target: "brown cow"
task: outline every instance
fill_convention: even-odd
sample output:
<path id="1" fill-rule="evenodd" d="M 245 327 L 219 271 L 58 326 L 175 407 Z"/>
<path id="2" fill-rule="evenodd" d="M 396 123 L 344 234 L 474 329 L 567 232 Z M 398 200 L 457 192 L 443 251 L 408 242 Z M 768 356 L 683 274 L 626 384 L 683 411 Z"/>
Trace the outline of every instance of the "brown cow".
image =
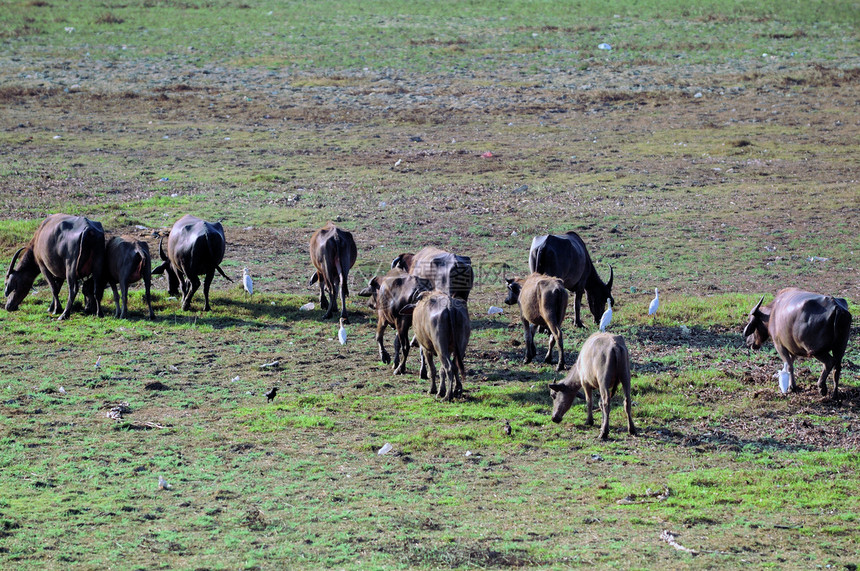
<path id="1" fill-rule="evenodd" d="M 368 287 L 365 288 L 357 295 L 370 298 L 368 306 L 377 310 L 378 318 L 376 334 L 380 360 L 387 364 L 392 360 L 383 345 L 384 333 L 387 326 L 393 327 L 396 331 L 394 346 L 394 374 L 402 374 L 406 373 L 406 361 L 409 351 L 408 331 L 412 321 L 412 315 L 400 314 L 403 308 L 416 300 L 419 292 L 433 290 L 433 284 L 428 280 L 408 274 L 399 269 L 391 269 L 383 278 L 375 277 L 370 280 Z"/>
<path id="2" fill-rule="evenodd" d="M 438 291 L 420 293 L 416 304 L 407 305 L 400 314 L 412 314 L 415 337 L 422 350 L 421 354 L 426 363 L 430 373 L 431 387 L 429 393 L 451 401 L 453 396 L 462 394 L 462 379 L 466 376 L 463 361 L 471 330 L 467 306 L 464 301 Z M 438 393 L 436 386 L 436 369 L 433 359 L 434 354 L 439 357 L 441 365 L 441 375 Z"/>
<path id="3" fill-rule="evenodd" d="M 474 281 L 474 276 L 470 257 L 457 255 L 429 246 L 414 254 L 408 253 L 401 254 L 390 263 L 392 268 L 399 268 L 413 275 L 430 280 L 434 285 L 435 289 L 467 301 Z"/>
<path id="4" fill-rule="evenodd" d="M 793 288 L 786 288 L 779 291 L 771 303 L 762 308 L 763 297 L 749 314 L 749 321 L 743 332 L 747 345 L 755 350 L 759 348 L 771 337 L 777 352 L 790 373 L 790 390 L 797 391 L 793 364 L 797 357 L 814 357 L 825 365 L 818 382 L 821 395 L 828 395 L 826 380 L 831 370 L 834 370 L 834 398 L 837 398 L 842 359 L 847 347 L 852 319 L 845 299 L 832 297 Z"/>
<path id="5" fill-rule="evenodd" d="M 549 346 L 545 359 L 545 363 L 552 363 L 552 351 L 554 344 L 558 343 L 559 352 L 558 371 L 565 370 L 565 361 L 561 325 L 566 314 L 569 296 L 561 279 L 534 273 L 524 280 L 520 278 L 507 279 L 508 294 L 504 302 L 509 305 L 519 304 L 525 335 L 526 352 L 524 363 L 530 363 L 536 354 L 536 348 L 534 340 L 535 332 L 538 327 L 544 328 L 550 332 Z"/>
<path id="6" fill-rule="evenodd" d="M 631 383 L 629 354 L 622 336 L 605 333 L 595 333 L 588 338 L 583 345 L 577 360 L 566 377 L 559 383 L 549 385 L 550 393 L 553 400 L 552 422 L 559 423 L 572 404 L 580 389 L 584 391 L 586 396 L 587 416 L 586 424 L 590 427 L 593 423 L 593 406 L 592 391 L 598 388 L 600 395 L 600 405 L 602 416 L 600 439 L 604 440 L 608 439 L 609 427 L 610 399 L 614 396 L 617 387 L 621 383 L 624 393 L 624 402 L 628 423 L 628 433 L 632 435 L 637 434 L 632 419 L 632 406 L 630 393 Z"/>
<path id="7" fill-rule="evenodd" d="M 151 255 L 147 243 L 130 236 L 115 237 L 107 241 L 105 248 L 105 261 L 103 265 L 103 281 L 96 294 L 97 299 L 101 302 L 104 291 L 104 286 L 109 284 L 113 292 L 115 307 L 115 317 L 126 319 L 128 314 L 127 309 L 128 286 L 141 280 L 144 282 L 145 298 L 148 308 L 149 319 L 154 319 L 154 313 L 152 308 L 150 291 L 151 287 Z M 84 285 L 84 292 L 92 291 L 94 286 L 87 281 Z M 122 305 L 120 308 L 119 291 L 122 296 Z"/>
<path id="8" fill-rule="evenodd" d="M 309 280 L 309 287 L 319 281 L 320 295 L 319 300 L 321 308 L 327 309 L 323 319 L 329 319 L 337 309 L 337 298 L 339 292 L 341 303 L 340 317 L 344 323 L 348 323 L 345 304 L 345 298 L 349 295 L 348 284 L 348 274 L 357 259 L 357 249 L 356 244 L 351 233 L 336 227 L 332 222 L 328 222 L 324 227 L 316 231 L 311 237 L 309 247 L 311 260 L 316 270 Z M 326 291 L 330 295 L 331 304 L 326 297 Z"/>
<path id="9" fill-rule="evenodd" d="M 5 291 L 7 311 L 15 311 L 28 293 L 40 271 L 52 289 L 52 301 L 48 311 L 52 314 L 60 313 L 59 320 L 68 319 L 79 288 L 78 281 L 92 275 L 97 286 L 101 282 L 103 260 L 105 251 L 104 232 L 101 224 L 83 217 L 63 214 L 52 214 L 41 223 L 28 245 L 19 249 L 14 255 L 7 272 Z M 60 303 L 59 292 L 65 279 L 69 290 L 68 300 L 64 311 Z M 90 299 L 87 304 L 94 304 L 95 312 L 100 318 L 104 315 L 98 300 Z M 14 266 L 20 254 L 20 261 L 17 267 Z"/>

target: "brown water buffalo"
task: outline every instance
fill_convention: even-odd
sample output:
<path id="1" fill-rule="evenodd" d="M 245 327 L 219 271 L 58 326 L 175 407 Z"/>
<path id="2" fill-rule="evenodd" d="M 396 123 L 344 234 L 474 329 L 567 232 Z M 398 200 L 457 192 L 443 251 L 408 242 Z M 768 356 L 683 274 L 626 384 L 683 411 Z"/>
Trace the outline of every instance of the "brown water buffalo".
<path id="1" fill-rule="evenodd" d="M 200 283 L 199 275 L 205 274 L 204 285 L 204 311 L 210 311 L 209 290 L 216 271 L 229 281 L 233 281 L 219 268 L 227 247 L 223 228 L 220 222 L 210 223 L 191 215 L 185 215 L 174 224 L 169 235 L 166 255 L 163 246 L 163 238 L 159 245 L 159 253 L 163 263 L 151 271 L 152 275 L 167 272 L 168 276 L 170 293 L 176 296 L 176 286 L 180 285 L 182 292 L 182 310 L 188 310 L 194 293 L 199 289 Z"/>
<path id="2" fill-rule="evenodd" d="M 553 400 L 552 422 L 559 423 L 572 404 L 580 389 L 585 392 L 587 412 L 586 425 L 593 425 L 593 405 L 592 390 L 599 389 L 602 420 L 600 439 L 604 440 L 608 439 L 609 429 L 610 399 L 614 396 L 617 387 L 621 383 L 624 393 L 624 403 L 628 424 L 628 433 L 632 435 L 637 434 L 632 419 L 632 406 L 630 393 L 631 381 L 629 355 L 623 338 L 618 335 L 598 332 L 590 336 L 583 345 L 578 358 L 568 374 L 561 382 L 549 385 L 550 393 Z"/>
<path id="3" fill-rule="evenodd" d="M 112 290 L 115 306 L 115 317 L 126 319 L 128 314 L 127 309 L 128 286 L 143 279 L 145 291 L 145 298 L 148 308 L 149 319 L 154 319 L 150 293 L 151 287 L 151 257 L 148 244 L 129 236 L 115 236 L 108 240 L 105 247 L 105 260 L 103 266 L 103 280 L 100 288 L 95 295 L 101 303 L 105 285 L 109 284 Z M 94 285 L 88 282 L 84 286 L 85 291 L 93 289 Z M 123 300 L 120 307 L 120 291 Z"/>
<path id="4" fill-rule="evenodd" d="M 309 250 L 312 263 L 316 270 L 309 281 L 309 286 L 319 281 L 320 295 L 319 300 L 321 308 L 327 309 L 324 319 L 330 318 L 337 309 L 337 298 L 339 292 L 341 303 L 340 318 L 348 324 L 345 303 L 345 298 L 349 295 L 348 284 L 348 275 L 357 258 L 357 247 L 351 233 L 336 227 L 332 222 L 328 222 L 324 227 L 314 232 L 310 240 Z M 331 303 L 326 297 L 326 292 L 331 297 Z"/>
<path id="5" fill-rule="evenodd" d="M 550 334 L 548 350 L 545 359 L 545 363 L 552 363 L 552 351 L 554 344 L 558 344 L 559 352 L 558 371 L 565 369 L 563 338 L 561 326 L 565 316 L 569 299 L 568 293 L 560 279 L 533 272 L 527 279 L 516 278 L 507 280 L 508 293 L 504 303 L 508 305 L 519 304 L 521 317 L 525 332 L 526 353 L 524 362 L 529 364 L 536 354 L 536 348 L 534 340 L 537 327 L 545 328 Z"/>
<path id="6" fill-rule="evenodd" d="M 429 246 L 414 254 L 407 253 L 401 254 L 394 259 L 391 264 L 391 268 L 399 268 L 413 275 L 430 280 L 438 290 L 463 300 L 467 302 L 474 280 L 474 274 L 469 257 L 454 254 Z"/>
<path id="7" fill-rule="evenodd" d="M 433 285 L 429 280 L 408 274 L 396 267 L 381 278 L 375 277 L 371 279 L 368 286 L 359 292 L 358 296 L 369 297 L 369 307 L 377 310 L 378 318 L 376 334 L 380 360 L 387 364 L 391 359 L 383 344 L 385 328 L 389 325 L 396 330 L 394 345 L 394 374 L 402 374 L 406 373 L 406 361 L 410 347 L 408 333 L 413 317 L 409 314 L 401 314 L 402 308 L 416 301 L 419 292 L 433 290 Z"/>
<path id="8" fill-rule="evenodd" d="M 831 297 L 794 288 L 786 288 L 779 291 L 771 303 L 762 308 L 763 297 L 749 314 L 749 320 L 743 332 L 747 346 L 757 350 L 771 337 L 778 354 L 790 372 L 790 390 L 797 391 L 793 364 L 797 357 L 813 357 L 822 362 L 825 366 L 817 382 L 822 396 L 828 393 L 826 381 L 830 371 L 834 369 L 834 398 L 838 397 L 838 384 L 841 372 L 842 359 L 846 350 L 851 326 L 852 318 L 845 299 Z"/>
<path id="9" fill-rule="evenodd" d="M 471 330 L 470 321 L 466 302 L 439 291 L 419 293 L 417 304 L 408 304 L 400 314 L 412 314 L 412 322 L 416 339 L 421 349 L 421 353 L 430 374 L 431 385 L 429 393 L 451 401 L 453 396 L 462 395 L 462 380 L 465 376 L 464 357 Z M 441 365 L 441 374 L 438 392 L 436 382 L 436 369 L 433 358 L 438 355 Z"/>
<path id="10" fill-rule="evenodd" d="M 63 320 L 69 317 L 78 289 L 78 281 L 91 275 L 96 285 L 101 284 L 105 242 L 104 232 L 101 224 L 83 217 L 60 214 L 52 214 L 41 223 L 28 245 L 18 250 L 14 255 L 7 272 L 5 291 L 7 311 L 15 311 L 29 291 L 40 271 L 50 286 L 53 298 L 49 310 L 51 314 L 60 313 L 59 319 Z M 68 300 L 64 311 L 60 303 L 59 294 L 64 279 L 67 283 L 69 291 Z M 88 304 L 94 304 L 94 311 L 100 318 L 103 314 L 99 301 L 93 298 Z M 20 254 L 20 262 L 15 267 Z"/>
<path id="11" fill-rule="evenodd" d="M 566 288 L 575 294 L 575 323 L 577 327 L 584 327 L 581 318 L 581 300 L 583 293 L 587 293 L 589 308 L 597 325 L 603 313 L 608 299 L 614 306 L 614 299 L 611 293 L 614 275 L 611 265 L 609 282 L 605 283 L 601 280 L 594 266 L 584 243 L 577 233 L 571 231 L 561 235 L 550 235 L 536 236 L 532 242 L 529 255 L 529 265 L 530 271 L 544 274 L 562 279 Z"/>

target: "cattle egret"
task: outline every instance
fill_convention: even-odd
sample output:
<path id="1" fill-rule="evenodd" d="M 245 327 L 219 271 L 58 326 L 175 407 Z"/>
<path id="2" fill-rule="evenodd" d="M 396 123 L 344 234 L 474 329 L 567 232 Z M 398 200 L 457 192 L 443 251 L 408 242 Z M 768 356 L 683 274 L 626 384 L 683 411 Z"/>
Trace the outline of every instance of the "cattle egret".
<path id="1" fill-rule="evenodd" d="M 347 332 L 344 326 L 344 321 L 341 317 L 340 324 L 338 334 L 338 338 L 341 345 L 345 345 L 347 341 Z"/>
<path id="2" fill-rule="evenodd" d="M 159 476 L 158 483 L 158 489 L 163 490 L 170 490 L 172 486 L 162 477 L 164 476 Z"/>
<path id="3" fill-rule="evenodd" d="M 247 268 L 243 268 L 243 285 L 245 290 L 249 295 L 253 295 L 253 282 L 251 277 L 248 272 Z"/>
<path id="4" fill-rule="evenodd" d="M 659 306 L 659 299 L 658 290 L 659 289 L 655 288 L 655 295 L 654 299 L 650 303 L 648 313 L 650 315 L 656 314 Z"/>
<path id="5" fill-rule="evenodd" d="M 610 300 L 608 309 L 603 313 L 600 323 L 599 328 L 600 332 L 604 332 L 609 325 L 611 321 L 613 312 L 612 311 L 612 304 Z"/>
<path id="6" fill-rule="evenodd" d="M 274 387 L 264 394 L 267 398 L 267 402 L 272 402 L 276 396 L 278 391 L 277 387 Z"/>
<path id="7" fill-rule="evenodd" d="M 100 364 L 101 356 L 98 356 L 97 360 L 95 364 L 95 369 L 100 369 Z"/>
<path id="8" fill-rule="evenodd" d="M 488 310 L 488 315 L 491 315 L 502 314 L 504 310 L 502 308 L 494 306 L 490 306 Z"/>
<path id="9" fill-rule="evenodd" d="M 788 392 L 790 385 L 790 378 L 791 376 L 788 367 L 788 363 L 785 363 L 783 369 L 779 373 L 779 386 L 782 393 L 784 394 Z"/>
<path id="10" fill-rule="evenodd" d="M 313 302 L 308 302 L 300 307 L 299 310 L 302 311 L 308 311 L 313 310 L 315 306 Z"/>

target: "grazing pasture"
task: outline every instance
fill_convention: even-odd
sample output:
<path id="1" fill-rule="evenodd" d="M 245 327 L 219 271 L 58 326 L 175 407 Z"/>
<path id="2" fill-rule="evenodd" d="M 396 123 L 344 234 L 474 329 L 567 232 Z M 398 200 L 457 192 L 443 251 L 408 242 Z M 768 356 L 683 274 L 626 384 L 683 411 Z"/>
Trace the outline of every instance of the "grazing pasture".
<path id="1" fill-rule="evenodd" d="M 860 370 L 860 120 L 860 15 L 854 2 L 601 1 L 363 2 L 9 0 L 0 9 L 0 258 L 5 267 L 47 214 L 61 212 L 100 221 L 107 231 L 146 241 L 153 256 L 175 220 L 188 213 L 223 225 L 227 246 L 221 269 L 235 281 L 214 280 L 208 313 L 198 299 L 184 312 L 161 276 L 153 280 L 152 322 L 139 285 L 129 291 L 129 320 L 83 315 L 80 299 L 66 322 L 49 316 L 50 287 L 40 278 L 17 312 L 0 314 L 0 568 L 433 568 L 500 567 L 721 568 L 857 568 Z M 607 443 L 586 426 L 582 400 L 556 426 L 548 386 L 564 376 L 542 360 L 525 365 L 517 307 L 488 315 L 506 296 L 505 278 L 526 274 L 532 237 L 571 230 L 580 234 L 601 277 L 613 266 L 613 316 L 608 332 L 623 335 L 631 356 L 634 438 L 623 429 L 619 395 Z M 467 301 L 472 319 L 462 396 L 447 404 L 427 394 L 414 350 L 407 375 L 394 376 L 375 351 L 375 314 L 357 293 L 397 256 L 429 245 L 470 257 L 476 281 Z M 781 364 L 771 344 L 749 353 L 740 336 L 750 308 L 788 284 L 846 298 L 855 318 L 840 381 L 841 400 L 820 396 L 814 385 L 821 367 L 813 358 L 795 364 L 800 393 L 781 395 L 776 382 Z M 348 342 L 338 342 L 338 319 L 323 320 L 308 254 L 309 235 L 329 221 L 353 233 L 359 256 L 349 275 Z M 574 328 L 570 308 L 563 327 L 569 367 L 595 324 Z M 253 297 L 242 288 L 243 268 L 253 277 Z M 654 289 L 659 288 L 659 312 L 647 316 Z"/>

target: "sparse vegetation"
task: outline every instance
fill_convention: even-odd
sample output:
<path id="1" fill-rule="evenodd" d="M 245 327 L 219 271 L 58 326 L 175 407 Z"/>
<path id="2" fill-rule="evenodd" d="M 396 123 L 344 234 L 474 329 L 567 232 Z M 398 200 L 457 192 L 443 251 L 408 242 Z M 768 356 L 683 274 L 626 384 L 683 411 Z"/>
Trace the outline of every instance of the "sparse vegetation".
<path id="1" fill-rule="evenodd" d="M 156 258 L 159 238 L 185 212 L 224 223 L 228 246 L 223 268 L 236 282 L 215 278 L 211 312 L 181 311 L 161 280 L 154 281 L 156 321 L 145 321 L 142 292 L 130 291 L 131 321 L 82 316 L 60 324 L 46 314 L 51 295 L 41 279 L 17 313 L 0 312 L 0 470 L 0 566 L 20 568 L 514 568 L 856 567 L 858 499 L 858 240 L 856 96 L 860 75 L 856 6 L 850 2 L 621 2 L 386 2 L 156 1 L 122 3 L 13 0 L 0 9 L 0 258 L 6 263 L 50 212 L 82 214 L 147 241 Z M 559 426 L 549 422 L 548 384 L 561 378 L 550 364 L 522 364 L 522 329 L 515 308 L 491 318 L 486 307 L 503 305 L 505 276 L 524 275 L 532 235 L 570 230 L 582 233 L 602 277 L 615 272 L 613 332 L 624 335 L 633 360 L 633 414 L 640 437 L 628 438 L 618 415 L 604 444 L 577 404 Z M 431 243 L 472 256 L 478 280 L 469 301 L 473 321 L 463 398 L 446 405 L 428 396 L 412 351 L 407 375 L 395 377 L 376 357 L 373 315 L 356 292 L 396 256 Z M 801 361 L 797 375 L 804 392 L 786 397 L 778 393 L 774 350 L 749 353 L 739 337 L 746 314 L 759 298 L 788 283 L 848 297 L 855 320 L 838 401 L 816 395 L 817 361 Z M 337 343 L 337 322 L 298 308 L 317 296 L 309 288 L 308 237 L 329 218 L 354 233 L 360 254 L 351 276 L 349 343 Z M 585 331 L 563 324 L 569 364 L 594 326 L 587 314 Z M 255 294 L 246 297 L 238 279 L 246 266 L 254 277 Z M 646 316 L 654 286 L 661 289 L 658 317 Z M 280 390 L 271 404 L 263 394 L 275 385 Z"/>

